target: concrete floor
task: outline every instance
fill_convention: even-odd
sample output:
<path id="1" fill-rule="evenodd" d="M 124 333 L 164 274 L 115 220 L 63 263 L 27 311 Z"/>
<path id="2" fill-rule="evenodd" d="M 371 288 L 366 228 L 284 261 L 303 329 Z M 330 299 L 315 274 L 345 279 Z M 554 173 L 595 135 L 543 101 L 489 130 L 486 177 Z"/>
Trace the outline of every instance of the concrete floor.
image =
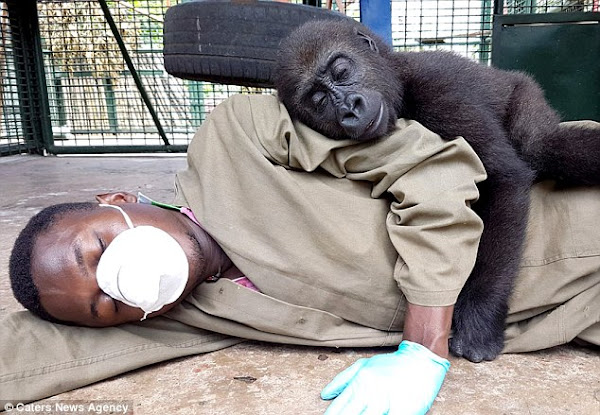
<path id="1" fill-rule="evenodd" d="M 168 362 L 139 370 L 51 398 L 63 400 L 106 400 L 131 402 L 137 414 L 322 414 L 328 404 L 319 399 L 319 391 L 334 375 L 360 357 L 371 355 L 382 350 L 341 350 L 283 346 L 248 342 L 217 352 Z M 600 415 L 600 357 L 599 352 L 573 346 L 564 346 L 541 352 L 521 355 L 504 355 L 489 363 L 473 364 L 464 360 L 451 358 L 452 367 L 430 414 L 481 414 L 488 415 L 531 414 L 547 415 L 556 414 Z M 10 250 L 18 232 L 32 215 L 49 204 L 67 201 L 92 201 L 95 194 L 113 190 L 142 191 L 159 200 L 171 200 L 174 173 L 185 166 L 184 157 L 50 157 L 14 156 L 0 159 L 0 318 L 21 308 L 11 295 L 7 272 Z M 1 350 L 3 354 L 15 351 Z"/>

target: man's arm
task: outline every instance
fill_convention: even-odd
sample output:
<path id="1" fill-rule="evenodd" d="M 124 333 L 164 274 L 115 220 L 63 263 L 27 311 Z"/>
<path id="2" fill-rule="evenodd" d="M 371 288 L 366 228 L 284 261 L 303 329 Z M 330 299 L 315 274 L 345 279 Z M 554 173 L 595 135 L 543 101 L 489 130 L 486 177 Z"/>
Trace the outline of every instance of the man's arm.
<path id="1" fill-rule="evenodd" d="M 417 305 L 408 303 L 405 319 L 403 335 L 403 339 L 421 344 L 439 356 L 444 358 L 448 358 L 448 340 L 451 328 L 453 310 L 455 306 L 430 307 Z"/>

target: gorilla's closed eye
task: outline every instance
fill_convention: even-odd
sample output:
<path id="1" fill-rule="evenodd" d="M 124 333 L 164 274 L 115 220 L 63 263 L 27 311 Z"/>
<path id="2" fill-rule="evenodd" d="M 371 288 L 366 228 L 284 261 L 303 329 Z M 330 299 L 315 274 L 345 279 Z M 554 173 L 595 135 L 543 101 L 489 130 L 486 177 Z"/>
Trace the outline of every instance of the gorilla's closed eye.
<path id="1" fill-rule="evenodd" d="M 344 82 L 349 78 L 350 74 L 350 63 L 348 59 L 344 58 L 337 58 L 331 66 L 331 70 L 332 78 L 334 82 Z"/>
<path id="2" fill-rule="evenodd" d="M 311 96 L 311 100 L 316 110 L 320 112 L 324 109 L 327 103 L 327 95 L 325 92 L 321 91 L 317 91 Z"/>

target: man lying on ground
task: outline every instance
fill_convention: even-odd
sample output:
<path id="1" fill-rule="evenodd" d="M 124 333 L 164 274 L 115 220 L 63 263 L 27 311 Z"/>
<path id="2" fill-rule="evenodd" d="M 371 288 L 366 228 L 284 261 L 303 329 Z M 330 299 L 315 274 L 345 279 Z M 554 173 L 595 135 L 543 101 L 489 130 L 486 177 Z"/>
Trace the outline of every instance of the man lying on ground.
<path id="1" fill-rule="evenodd" d="M 188 169 L 177 175 L 175 205 L 138 203 L 137 197 L 126 193 L 100 195 L 97 204 L 60 205 L 48 208 L 32 219 L 15 243 L 10 265 L 13 289 L 18 300 L 42 320 L 26 312 L 14 313 L 1 323 L 3 332 L 15 333 L 0 339 L 1 350 L 18 350 L 18 356 L 0 356 L 0 386 L 8 396 L 28 401 L 68 390 L 142 366 L 177 357 L 216 350 L 246 339 L 292 344 L 354 347 L 399 345 L 399 351 L 364 360 L 338 376 L 321 394 L 328 400 L 337 396 L 327 413 L 355 414 L 366 408 L 423 414 L 431 405 L 448 369 L 447 352 L 452 307 L 474 263 L 483 223 L 469 207 L 478 198 L 476 184 L 486 177 L 481 163 L 464 140 L 444 141 L 415 122 L 400 120 L 397 131 L 384 140 L 367 144 L 330 140 L 299 124 L 293 124 L 284 108 L 272 96 L 237 96 L 220 105 L 200 128 L 188 151 Z M 556 189 L 552 183 L 540 183 L 533 190 L 529 230 L 521 272 L 512 298 L 504 352 L 540 350 L 577 339 L 600 345 L 600 234 L 595 227 L 600 206 L 600 188 Z M 58 372 L 65 381 L 56 383 Z"/>

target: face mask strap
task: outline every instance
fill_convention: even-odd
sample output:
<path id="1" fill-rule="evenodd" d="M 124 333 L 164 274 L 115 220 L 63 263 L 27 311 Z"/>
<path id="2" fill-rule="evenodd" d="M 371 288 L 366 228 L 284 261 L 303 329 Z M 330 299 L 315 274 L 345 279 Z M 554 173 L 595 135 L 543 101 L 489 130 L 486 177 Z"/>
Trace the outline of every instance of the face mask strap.
<path id="1" fill-rule="evenodd" d="M 134 228 L 133 224 L 130 218 L 124 211 L 121 207 L 115 205 L 105 204 L 99 204 L 99 206 L 104 207 L 110 207 L 119 210 L 122 214 L 129 228 L 132 229 Z"/>

